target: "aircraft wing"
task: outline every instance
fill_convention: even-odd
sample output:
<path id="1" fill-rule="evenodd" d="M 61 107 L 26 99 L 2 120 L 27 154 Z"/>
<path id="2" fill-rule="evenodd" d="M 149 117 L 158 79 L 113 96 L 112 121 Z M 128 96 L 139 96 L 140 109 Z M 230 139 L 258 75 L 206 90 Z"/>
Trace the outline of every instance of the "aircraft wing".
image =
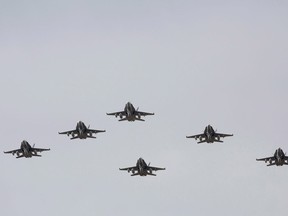
<path id="1" fill-rule="evenodd" d="M 154 113 L 143 112 L 141 111 L 136 111 L 136 115 L 146 116 L 149 115 L 154 115 Z"/>
<path id="2" fill-rule="evenodd" d="M 50 149 L 45 149 L 37 148 L 33 148 L 33 151 L 41 152 L 44 151 L 50 151 Z"/>
<path id="3" fill-rule="evenodd" d="M 275 157 L 265 157 L 267 158 L 255 159 L 258 161 L 266 161 L 273 160 L 271 161 L 275 160 Z"/>
<path id="4" fill-rule="evenodd" d="M 66 134 L 70 135 L 72 133 L 77 133 L 77 131 L 75 130 L 69 130 L 71 131 L 59 132 L 57 133 L 60 134 Z"/>
<path id="5" fill-rule="evenodd" d="M 219 136 L 224 138 L 225 137 L 229 136 L 233 136 L 233 134 L 228 134 L 216 133 L 215 136 Z"/>
<path id="6" fill-rule="evenodd" d="M 10 153 L 14 154 L 18 152 L 21 153 L 23 151 L 20 149 L 15 149 L 17 150 L 13 150 L 5 152 L 3 153 L 9 154 Z"/>
<path id="7" fill-rule="evenodd" d="M 119 168 L 119 170 L 136 170 L 138 168 L 135 166 L 133 167 L 123 168 Z"/>
<path id="8" fill-rule="evenodd" d="M 204 134 L 196 134 L 198 135 L 186 136 L 186 138 L 195 138 L 196 139 L 204 136 Z"/>
<path id="9" fill-rule="evenodd" d="M 106 130 L 98 130 L 92 129 L 88 129 L 88 132 L 97 133 L 102 132 L 106 132 Z"/>
<path id="10" fill-rule="evenodd" d="M 123 115 L 121 116 L 126 116 L 126 113 L 124 111 L 120 111 L 120 112 L 106 113 L 108 115 L 113 115 L 117 117 L 118 116 Z"/>
<path id="11" fill-rule="evenodd" d="M 148 169 L 152 169 L 153 171 L 164 170 L 166 169 L 164 168 L 153 167 L 149 166 Z"/>

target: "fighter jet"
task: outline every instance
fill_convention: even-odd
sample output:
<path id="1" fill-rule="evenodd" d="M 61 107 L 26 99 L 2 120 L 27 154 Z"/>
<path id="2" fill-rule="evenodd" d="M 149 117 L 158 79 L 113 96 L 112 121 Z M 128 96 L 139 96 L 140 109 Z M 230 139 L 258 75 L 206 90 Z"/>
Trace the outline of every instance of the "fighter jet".
<path id="1" fill-rule="evenodd" d="M 260 161 L 265 161 L 266 164 L 267 162 L 268 160 L 269 162 L 270 163 L 266 166 L 270 166 L 274 165 L 279 166 L 288 165 L 288 155 L 287 157 L 281 148 L 279 148 L 275 151 L 274 156 L 265 158 L 257 159 L 255 160 Z"/>
<path id="2" fill-rule="evenodd" d="M 222 137 L 233 136 L 233 134 L 228 134 L 216 133 L 216 132 L 211 125 L 209 125 L 205 127 L 204 133 L 196 135 L 190 136 L 186 136 L 186 138 L 195 138 L 196 141 L 199 137 L 200 142 L 199 140 L 198 144 L 201 143 L 208 142 L 206 143 L 220 142 L 224 142 L 219 139 Z"/>
<path id="3" fill-rule="evenodd" d="M 152 171 L 165 170 L 165 168 L 161 168 L 155 167 L 150 166 L 150 163 L 147 165 L 145 161 L 141 158 L 140 157 L 137 161 L 136 166 L 132 167 L 124 168 L 119 168 L 119 170 L 127 170 L 129 174 L 130 170 L 132 173 L 131 177 L 132 176 L 137 176 L 135 175 L 146 176 L 146 175 L 157 176 L 151 172 L 154 172 Z"/>
<path id="4" fill-rule="evenodd" d="M 36 153 L 44 151 L 48 151 L 51 149 L 48 149 L 34 148 L 34 144 L 32 148 L 31 145 L 25 140 L 24 139 L 21 143 L 20 149 L 9 151 L 3 153 L 12 153 L 12 155 L 16 154 L 18 156 L 15 158 L 22 158 L 20 157 L 31 158 L 33 156 L 42 157 Z"/>
<path id="5" fill-rule="evenodd" d="M 101 130 L 89 129 L 90 126 L 86 127 L 86 125 L 81 121 L 79 121 L 76 126 L 76 128 L 77 129 L 63 132 L 57 132 L 60 134 L 67 134 L 67 136 L 71 135 L 72 137 L 69 139 L 78 139 L 76 138 L 82 139 L 91 138 L 95 138 L 97 137 L 93 136 L 93 133 L 106 132 L 105 130 Z"/>
<path id="6" fill-rule="evenodd" d="M 154 115 L 154 113 L 150 113 L 139 111 L 138 112 L 138 107 L 136 110 L 134 107 L 132 104 L 133 103 L 128 102 L 125 106 L 124 111 L 117 112 L 111 113 L 105 113 L 108 115 L 114 115 L 117 119 L 118 115 L 120 117 L 119 121 L 126 121 L 124 120 L 133 121 L 137 120 L 140 121 L 146 121 L 142 119 L 141 120 L 141 116 L 152 115 Z"/>

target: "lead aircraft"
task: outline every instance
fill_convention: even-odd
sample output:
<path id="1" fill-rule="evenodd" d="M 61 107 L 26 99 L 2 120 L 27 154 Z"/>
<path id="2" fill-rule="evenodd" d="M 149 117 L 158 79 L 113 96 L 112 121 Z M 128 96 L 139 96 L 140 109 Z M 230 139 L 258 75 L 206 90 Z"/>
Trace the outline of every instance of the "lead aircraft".
<path id="1" fill-rule="evenodd" d="M 222 138 L 229 136 L 233 136 L 233 134 L 227 134 L 217 133 L 213 128 L 211 125 L 207 125 L 209 126 L 206 126 L 204 132 L 201 134 L 199 134 L 191 136 L 186 136 L 186 138 L 195 138 L 196 141 L 199 137 L 200 142 L 199 140 L 198 144 L 206 142 L 208 143 L 219 142 L 224 142 L 219 139 Z"/>
<path id="2" fill-rule="evenodd" d="M 67 134 L 67 136 L 71 135 L 72 137 L 69 139 L 78 139 L 76 138 L 82 139 L 91 138 L 95 138 L 97 137 L 93 136 L 94 133 L 105 132 L 105 130 L 101 130 L 89 129 L 89 125 L 87 128 L 86 125 L 81 121 L 79 121 L 76 126 L 76 128 L 77 129 L 63 132 L 57 132 L 60 134 Z"/>
<path id="3" fill-rule="evenodd" d="M 124 168 L 119 168 L 119 170 L 127 170 L 129 174 L 130 170 L 132 173 L 131 177 L 132 176 L 137 176 L 135 175 L 146 176 L 146 175 L 157 176 L 151 172 L 154 172 L 152 171 L 165 170 L 165 168 L 161 168 L 155 167 L 150 166 L 150 164 L 149 162 L 148 166 L 144 160 L 145 159 L 139 158 L 137 161 L 136 166 L 132 167 Z"/>
<path id="4" fill-rule="evenodd" d="M 7 154 L 10 153 L 13 155 L 15 154 L 18 156 L 15 158 L 20 158 L 24 157 L 27 158 L 31 158 L 33 156 L 42 157 L 36 153 L 44 151 L 49 151 L 50 149 L 35 148 L 33 144 L 33 148 L 26 140 L 23 140 L 21 143 L 20 149 L 18 149 L 10 151 L 5 152 L 3 152 Z"/>
<path id="5" fill-rule="evenodd" d="M 272 157 L 268 157 L 259 159 L 255 159 L 258 161 L 265 161 L 265 163 L 269 162 L 270 163 L 266 166 L 270 166 L 274 165 L 279 166 L 288 165 L 288 155 L 287 157 L 281 148 L 278 148 L 275 152 L 273 156 Z"/>
<path id="6" fill-rule="evenodd" d="M 132 104 L 132 103 L 129 102 L 125 105 L 124 110 L 125 111 L 121 111 L 112 113 L 105 113 L 108 115 L 114 115 L 117 119 L 118 115 L 120 117 L 119 121 L 123 121 L 127 120 L 128 121 L 136 121 L 134 120 L 141 121 L 146 121 L 142 119 L 141 120 L 141 116 L 154 115 L 154 113 L 150 113 L 146 112 L 138 111 L 138 107 L 136 110 L 134 107 Z"/>

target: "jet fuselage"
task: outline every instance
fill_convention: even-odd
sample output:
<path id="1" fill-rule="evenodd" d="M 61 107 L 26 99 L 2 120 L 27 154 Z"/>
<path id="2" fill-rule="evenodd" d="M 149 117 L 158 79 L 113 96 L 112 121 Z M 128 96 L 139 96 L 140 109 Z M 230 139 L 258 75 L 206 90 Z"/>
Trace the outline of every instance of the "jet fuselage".
<path id="1" fill-rule="evenodd" d="M 145 159 L 139 158 L 137 161 L 136 165 L 136 169 L 128 170 L 128 172 L 132 171 L 133 175 L 134 173 L 138 173 L 141 176 L 147 176 L 148 174 L 152 174 L 152 170 L 148 169 L 148 167 L 145 161 L 143 160 Z"/>
<path id="2" fill-rule="evenodd" d="M 37 155 L 37 152 L 32 150 L 32 148 L 30 144 L 25 140 L 24 139 L 21 143 L 21 147 L 20 148 L 23 152 L 24 157 L 29 158 L 35 155 Z M 18 157 L 19 155 L 18 151 L 17 153 L 16 153 Z"/>
<path id="3" fill-rule="evenodd" d="M 135 113 L 136 110 L 132 104 L 133 103 L 128 102 L 125 106 L 124 109 L 125 114 L 126 112 L 126 117 L 128 121 L 135 121 L 137 117 Z M 138 118 L 140 119 L 141 117 L 139 114 Z M 121 119 L 121 116 L 120 117 Z"/>
<path id="4" fill-rule="evenodd" d="M 278 166 L 283 166 L 285 163 L 285 154 L 281 148 L 279 148 L 275 151 L 274 155 L 275 161 L 275 165 Z M 272 163 L 271 161 L 270 163 Z"/>
<path id="5" fill-rule="evenodd" d="M 78 137 L 81 139 L 86 139 L 88 137 L 87 128 L 85 124 L 81 121 L 79 121 L 76 126 L 76 130 L 78 133 Z M 73 134 L 72 135 L 73 137 Z M 91 135 L 92 137 L 92 134 Z"/>
<path id="6" fill-rule="evenodd" d="M 138 170 L 139 175 L 141 176 L 145 176 L 149 173 L 148 172 L 152 173 L 152 170 L 148 170 L 148 167 L 145 161 L 143 160 L 145 159 L 139 158 L 136 164 L 136 166 Z"/>
<path id="7" fill-rule="evenodd" d="M 207 125 L 209 126 L 206 126 L 204 131 L 205 137 L 207 143 L 212 143 L 216 140 L 215 139 L 219 140 L 220 138 L 215 136 L 215 132 L 212 126 L 211 125 Z"/>

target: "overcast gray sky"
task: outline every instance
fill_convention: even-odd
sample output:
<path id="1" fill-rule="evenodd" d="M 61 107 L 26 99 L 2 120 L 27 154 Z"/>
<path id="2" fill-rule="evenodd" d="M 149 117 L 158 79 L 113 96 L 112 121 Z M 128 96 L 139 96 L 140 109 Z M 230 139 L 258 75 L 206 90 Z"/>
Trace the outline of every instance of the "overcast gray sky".
<path id="1" fill-rule="evenodd" d="M 38 147 L 51 148 L 51 152 L 44 152 L 42 158 L 16 159 L 10 155 L 1 155 L 0 201 L 1 215 L 19 216 L 24 214 L 45 216 L 58 215 L 84 215 L 125 216 L 159 215 L 166 216 L 185 215 L 282 216 L 287 215 L 287 190 L 288 167 L 266 167 L 264 163 L 254 161 L 258 157 L 271 156 L 279 146 L 288 152 L 287 134 L 288 28 L 288 2 L 283 0 L 233 1 L 85 1 L 16 1 L 0 0 L 0 41 L 1 151 L 17 149 L 23 139 Z M 146 117 L 146 122 L 120 122 L 104 113 L 122 110 L 129 100 L 142 111 L 155 112 L 155 116 Z M 56 132 L 73 129 L 80 119 L 95 129 L 106 129 L 106 133 L 98 134 L 96 140 L 70 140 Z M 233 137 L 225 138 L 223 144 L 210 144 L 197 145 L 196 141 L 184 137 L 202 132 L 208 123 L 222 133 L 234 133 Z M 166 171 L 157 171 L 157 177 L 131 177 L 127 172 L 120 172 L 117 168 L 134 165 L 140 156 L 153 166 L 166 167 Z"/>

